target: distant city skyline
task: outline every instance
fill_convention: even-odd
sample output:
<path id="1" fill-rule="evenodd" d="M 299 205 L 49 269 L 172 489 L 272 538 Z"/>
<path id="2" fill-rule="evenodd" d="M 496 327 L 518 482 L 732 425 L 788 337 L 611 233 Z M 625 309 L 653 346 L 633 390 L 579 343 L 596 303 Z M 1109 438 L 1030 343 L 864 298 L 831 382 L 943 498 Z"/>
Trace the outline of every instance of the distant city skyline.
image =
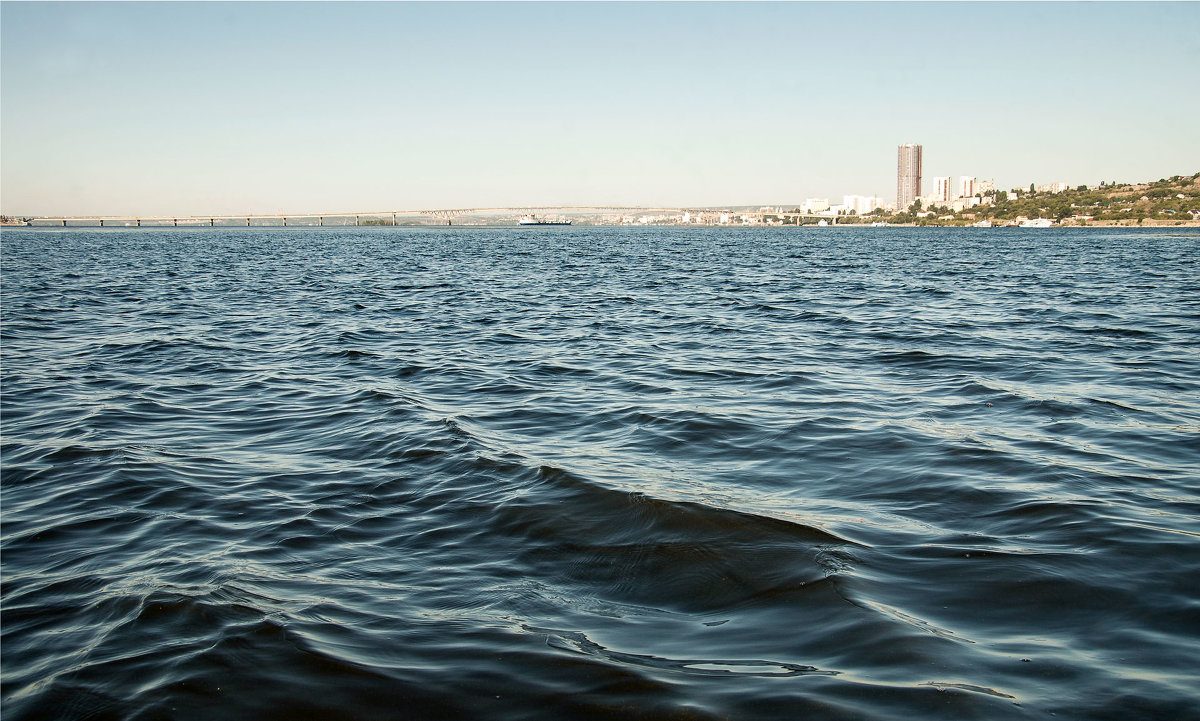
<path id="1" fill-rule="evenodd" d="M 734 206 L 800 204 L 805 198 L 880 197 L 892 202 L 897 181 L 892 151 L 905 142 L 922 143 L 924 177 L 986 177 L 1001 189 L 1062 181 L 1070 185 L 1151 180 L 1200 169 L 1200 138 L 1192 126 L 1200 113 L 1193 72 L 1200 64 L 1200 3 L 54 3 L 0 2 L 0 211 L 28 215 L 221 214 L 538 205 Z"/>

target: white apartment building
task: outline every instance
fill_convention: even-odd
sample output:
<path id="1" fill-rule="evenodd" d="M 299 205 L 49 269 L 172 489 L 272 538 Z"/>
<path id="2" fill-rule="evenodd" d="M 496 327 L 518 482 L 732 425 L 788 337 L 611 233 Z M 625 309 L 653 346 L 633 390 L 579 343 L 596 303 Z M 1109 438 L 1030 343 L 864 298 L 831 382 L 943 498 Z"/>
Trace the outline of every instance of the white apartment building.
<path id="1" fill-rule="evenodd" d="M 853 210 L 856 215 L 865 215 L 878 208 L 883 206 L 884 202 L 882 198 L 870 196 L 852 195 L 846 195 L 843 199 L 843 205 L 846 209 L 846 212 Z"/>
<path id="2" fill-rule="evenodd" d="M 810 198 L 811 199 L 806 199 L 801 209 L 804 213 L 818 213 L 826 211 L 831 207 L 828 199 Z"/>
<path id="3" fill-rule="evenodd" d="M 1069 185 L 1064 182 L 1058 182 L 1056 183 L 1045 184 L 1036 186 L 1036 190 L 1039 192 L 1047 192 L 1056 193 L 1063 192 L 1069 189 Z"/>
<path id="4" fill-rule="evenodd" d="M 934 178 L 935 183 L 934 202 L 941 203 L 949 203 L 953 198 L 952 177 L 946 176 L 944 177 L 938 177 Z"/>
<path id="5" fill-rule="evenodd" d="M 959 190 L 958 197 L 967 198 L 973 197 L 977 193 L 976 184 L 976 178 L 971 176 L 960 176 L 959 181 Z"/>

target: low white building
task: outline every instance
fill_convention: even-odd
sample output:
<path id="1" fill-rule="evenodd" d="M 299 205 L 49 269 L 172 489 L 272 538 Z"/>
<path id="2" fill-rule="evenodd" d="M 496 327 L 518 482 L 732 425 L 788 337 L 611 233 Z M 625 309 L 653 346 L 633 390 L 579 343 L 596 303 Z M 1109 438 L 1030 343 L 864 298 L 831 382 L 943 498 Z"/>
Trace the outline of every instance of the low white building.
<path id="1" fill-rule="evenodd" d="M 843 198 L 843 204 L 848 210 L 853 210 L 856 215 L 865 215 L 883 206 L 884 203 L 882 198 L 872 196 L 848 195 Z"/>
<path id="2" fill-rule="evenodd" d="M 817 213 L 828 210 L 830 206 L 828 199 L 810 198 L 811 199 L 806 199 L 802 207 L 802 212 L 809 213 Z"/>

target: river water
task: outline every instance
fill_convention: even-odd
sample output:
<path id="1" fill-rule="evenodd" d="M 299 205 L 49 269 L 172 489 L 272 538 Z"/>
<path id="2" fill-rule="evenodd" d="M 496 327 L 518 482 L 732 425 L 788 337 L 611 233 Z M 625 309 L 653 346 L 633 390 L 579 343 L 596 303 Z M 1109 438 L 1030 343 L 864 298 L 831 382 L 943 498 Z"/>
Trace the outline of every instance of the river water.
<path id="1" fill-rule="evenodd" d="M 2 244 L 2 706 L 5 719 L 1200 719 L 1200 238 L 1192 231 L 857 228 L 725 229 L 561 228 L 4 230 Z"/>

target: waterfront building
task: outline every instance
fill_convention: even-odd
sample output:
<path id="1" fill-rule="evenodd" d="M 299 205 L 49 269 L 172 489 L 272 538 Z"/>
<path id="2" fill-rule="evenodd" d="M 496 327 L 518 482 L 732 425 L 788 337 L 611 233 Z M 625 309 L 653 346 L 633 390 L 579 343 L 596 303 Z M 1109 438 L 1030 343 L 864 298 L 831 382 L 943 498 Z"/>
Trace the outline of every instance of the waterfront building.
<path id="1" fill-rule="evenodd" d="M 966 198 L 975 196 L 977 191 L 976 184 L 976 178 L 969 176 L 960 176 L 959 197 Z"/>
<path id="2" fill-rule="evenodd" d="M 922 159 L 922 146 L 914 143 L 909 143 L 898 146 L 897 163 L 897 207 L 901 210 L 905 210 L 917 199 L 921 196 Z"/>
<path id="3" fill-rule="evenodd" d="M 936 203 L 949 203 L 953 198 L 952 181 L 952 177 L 948 176 L 935 178 L 935 187 L 934 198 Z"/>
<path id="4" fill-rule="evenodd" d="M 819 213 L 828 210 L 830 206 L 828 199 L 811 198 L 807 199 L 802 207 L 802 211 L 806 213 Z"/>
<path id="5" fill-rule="evenodd" d="M 843 201 L 843 205 L 848 211 L 853 210 L 856 215 L 865 215 L 880 207 L 884 204 L 882 199 L 877 197 L 856 195 L 845 195 Z"/>

